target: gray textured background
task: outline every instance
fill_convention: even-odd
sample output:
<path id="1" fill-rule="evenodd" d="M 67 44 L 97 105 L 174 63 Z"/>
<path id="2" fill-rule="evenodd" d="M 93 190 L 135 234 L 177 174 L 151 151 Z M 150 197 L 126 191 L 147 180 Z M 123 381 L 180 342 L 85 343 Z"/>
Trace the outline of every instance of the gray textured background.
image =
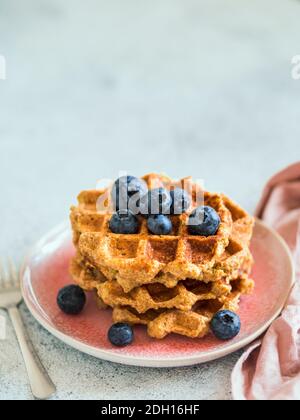
<path id="1" fill-rule="evenodd" d="M 7 58 L 7 81 L 0 81 L 0 148 L 1 216 L 0 255 L 10 254 L 19 261 L 28 246 L 48 230 L 67 217 L 69 207 L 81 189 L 93 187 L 99 177 L 115 177 L 121 168 L 138 175 L 152 171 L 163 171 L 175 177 L 188 174 L 205 179 L 208 188 L 226 192 L 250 210 L 254 208 L 265 180 L 275 171 L 299 158 L 299 101 L 300 83 L 291 79 L 291 57 L 300 53 L 299 1 L 293 0 L 155 0 L 151 1 L 131 0 L 0 0 L 0 53 Z M 22 310 L 32 340 L 58 388 L 57 398 L 179 398 L 230 399 L 230 373 L 238 354 L 213 363 L 188 368 L 159 370 L 124 367 L 96 360 L 69 348 L 41 329 L 22 305 Z M 0 341 L 0 399 L 31 398 L 23 364 L 12 330 L 8 328 L 7 341 Z"/>

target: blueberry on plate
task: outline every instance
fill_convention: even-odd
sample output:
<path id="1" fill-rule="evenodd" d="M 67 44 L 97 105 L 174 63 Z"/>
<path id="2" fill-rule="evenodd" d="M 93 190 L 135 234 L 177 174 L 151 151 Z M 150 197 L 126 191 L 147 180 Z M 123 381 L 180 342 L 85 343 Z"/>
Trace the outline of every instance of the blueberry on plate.
<path id="1" fill-rule="evenodd" d="M 148 190 L 146 182 L 138 178 L 131 176 L 123 176 L 116 180 L 113 185 L 111 193 L 114 209 L 115 211 L 119 211 L 121 209 L 130 209 L 134 214 L 138 214 L 138 209 L 140 198 L 147 193 Z"/>
<path id="2" fill-rule="evenodd" d="M 188 230 L 191 235 L 207 236 L 206 237 L 215 235 L 218 231 L 221 221 L 219 216 L 217 212 L 212 207 L 206 206 L 202 206 L 195 209 L 191 214 L 189 218 L 188 225 Z"/>
<path id="3" fill-rule="evenodd" d="M 186 212 L 189 208 L 191 204 L 191 198 L 189 194 L 183 189 L 179 188 L 175 188 L 175 189 L 170 191 L 170 193 L 172 201 L 171 210 L 171 214 L 175 215 L 179 215 Z"/>
<path id="4" fill-rule="evenodd" d="M 172 202 L 171 196 L 169 191 L 163 188 L 157 188 L 151 190 L 141 198 L 140 203 L 140 212 L 143 216 L 147 217 L 151 215 L 166 214 L 170 214 L 170 210 Z"/>
<path id="5" fill-rule="evenodd" d="M 85 305 L 86 301 L 86 296 L 83 290 L 79 286 L 75 285 L 68 285 L 60 290 L 57 297 L 57 303 L 60 309 L 65 313 L 71 315 L 76 315 L 80 313 L 83 309 Z"/>
<path id="6" fill-rule="evenodd" d="M 170 219 L 166 216 L 164 215 L 155 215 L 149 217 L 147 222 L 148 228 L 151 233 L 155 235 L 167 235 L 171 233 L 172 229 L 172 223 Z"/>
<path id="7" fill-rule="evenodd" d="M 134 335 L 132 327 L 128 324 L 124 323 L 117 323 L 112 325 L 108 332 L 108 338 L 111 343 L 115 346 L 121 347 L 126 346 L 132 343 L 134 338 Z"/>
<path id="8" fill-rule="evenodd" d="M 235 313 L 231 311 L 227 310 L 223 310 L 216 313 L 211 322 L 211 328 L 214 335 L 219 339 L 224 341 L 233 339 L 235 337 L 239 334 L 241 328 L 241 324 L 240 317 Z"/>
<path id="9" fill-rule="evenodd" d="M 113 233 L 120 234 L 134 234 L 138 233 L 139 227 L 139 223 L 137 217 L 129 210 L 119 210 L 117 213 L 113 214 L 110 220 L 109 225 L 110 229 Z"/>

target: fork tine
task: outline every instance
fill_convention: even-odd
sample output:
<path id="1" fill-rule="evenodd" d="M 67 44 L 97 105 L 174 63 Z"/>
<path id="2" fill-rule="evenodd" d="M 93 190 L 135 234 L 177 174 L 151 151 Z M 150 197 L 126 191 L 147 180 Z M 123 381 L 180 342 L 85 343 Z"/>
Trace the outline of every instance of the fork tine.
<path id="1" fill-rule="evenodd" d="M 8 262 L 10 282 L 13 286 L 17 286 L 18 284 L 18 274 L 15 263 L 13 262 L 12 258 L 8 258 Z"/>

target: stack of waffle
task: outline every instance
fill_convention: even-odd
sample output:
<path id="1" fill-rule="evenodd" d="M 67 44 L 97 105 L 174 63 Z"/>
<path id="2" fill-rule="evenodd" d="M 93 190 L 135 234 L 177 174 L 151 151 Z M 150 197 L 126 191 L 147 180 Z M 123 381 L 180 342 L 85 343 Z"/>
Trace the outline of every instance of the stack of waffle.
<path id="1" fill-rule="evenodd" d="M 113 322 L 123 322 L 146 325 L 150 336 L 160 339 L 171 333 L 175 333 L 194 338 L 204 336 L 208 333 L 211 320 L 219 310 L 227 309 L 237 313 L 241 296 L 252 292 L 255 283 L 249 278 L 253 261 L 249 247 L 253 229 L 254 220 L 246 212 L 224 195 L 204 192 L 204 204 L 214 208 L 219 214 L 221 222 L 218 232 L 215 236 L 206 237 L 189 235 L 187 227 L 188 214 L 172 216 L 173 230 L 170 235 L 158 236 L 149 233 L 146 220 L 140 216 L 140 229 L 138 234 L 129 235 L 112 233 L 109 228 L 110 214 L 97 211 L 97 201 L 109 192 L 105 190 L 83 191 L 78 197 L 79 205 L 71 208 L 71 218 L 74 242 L 77 252 L 71 264 L 71 273 L 74 279 L 84 290 L 97 292 L 99 306 L 113 308 Z M 153 174 L 144 177 L 149 189 L 176 184 L 164 176 Z M 193 204 L 188 213 L 198 206 L 194 194 L 198 187 L 188 178 L 180 181 L 177 185 L 191 185 Z"/>

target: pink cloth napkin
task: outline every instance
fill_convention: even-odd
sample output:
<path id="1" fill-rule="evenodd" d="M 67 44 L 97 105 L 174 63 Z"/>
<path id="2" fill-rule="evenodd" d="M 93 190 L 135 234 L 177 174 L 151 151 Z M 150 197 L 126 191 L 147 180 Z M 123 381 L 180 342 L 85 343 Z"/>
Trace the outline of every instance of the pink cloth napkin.
<path id="1" fill-rule="evenodd" d="M 267 185 L 257 209 L 257 216 L 264 220 L 278 231 L 286 241 L 291 249 L 295 261 L 296 275 L 296 283 L 291 293 L 286 306 L 282 313 L 281 317 L 275 320 L 264 337 L 251 345 L 242 356 L 234 368 L 232 375 L 232 391 L 234 400 L 300 400 L 300 162 L 289 167 L 272 178 Z"/>

